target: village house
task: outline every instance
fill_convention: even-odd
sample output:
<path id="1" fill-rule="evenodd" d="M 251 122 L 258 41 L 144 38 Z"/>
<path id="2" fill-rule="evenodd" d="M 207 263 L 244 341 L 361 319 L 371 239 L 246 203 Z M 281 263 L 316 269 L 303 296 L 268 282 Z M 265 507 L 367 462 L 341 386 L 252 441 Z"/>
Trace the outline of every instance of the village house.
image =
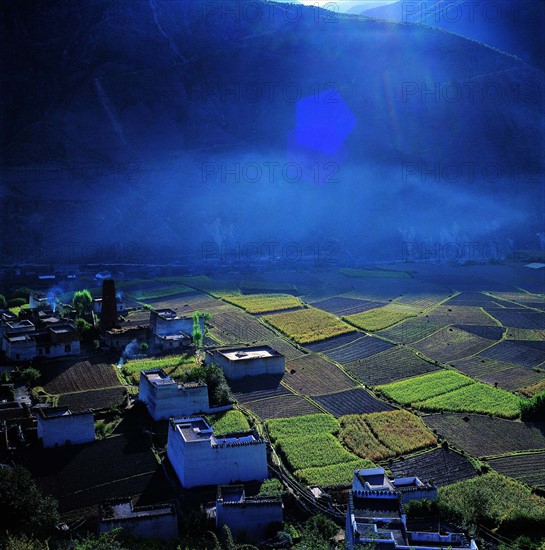
<path id="1" fill-rule="evenodd" d="M 355 470 L 347 508 L 345 545 L 347 550 L 355 550 L 367 544 L 373 544 L 376 550 L 444 550 L 449 547 L 467 550 L 479 550 L 473 539 L 469 541 L 463 533 L 445 533 L 408 531 L 403 505 L 411 500 L 424 499 L 432 500 L 437 498 L 437 488 L 433 485 L 423 483 L 416 477 L 389 479 L 384 469 L 380 468 Z"/>
<path id="2" fill-rule="evenodd" d="M 173 380 L 161 369 L 141 370 L 139 388 L 139 400 L 146 404 L 147 409 L 154 420 L 164 420 L 172 417 L 189 416 L 199 413 L 208 413 L 209 407 L 208 386 L 202 383 L 194 383 L 178 384 Z"/>
<path id="3" fill-rule="evenodd" d="M 184 418 L 172 418 L 169 425 L 167 455 L 183 488 L 200 486 L 225 484 L 236 482 L 265 480 L 268 476 L 267 455 L 266 442 L 253 430 L 225 435 L 217 437 L 203 417 L 188 417 Z"/>
<path id="4" fill-rule="evenodd" d="M 283 355 L 267 345 L 242 348 L 218 349 L 207 352 L 206 359 L 207 364 L 214 363 L 223 369 L 226 378 L 233 380 L 242 378 L 246 376 L 254 376 L 266 374 L 277 375 L 283 375 L 285 368 L 285 359 Z"/>
<path id="5" fill-rule="evenodd" d="M 122 529 L 133 536 L 143 538 L 148 538 L 168 540 L 178 539 L 178 523 L 176 511 L 173 504 L 165 504 L 146 506 L 135 506 L 135 498 L 125 498 L 106 501 L 99 506 L 99 516 L 98 529 L 100 534 L 116 529 Z"/>
<path id="6" fill-rule="evenodd" d="M 190 316 L 179 316 L 174 310 L 167 308 L 161 309 L 153 309 L 150 313 L 150 331 L 153 343 L 157 347 L 161 350 L 164 351 L 188 347 L 191 343 L 191 337 L 193 330 L 193 318 Z M 199 323 L 202 332 L 204 335 L 204 320 L 200 318 Z"/>
<path id="7" fill-rule="evenodd" d="M 81 444 L 94 441 L 95 437 L 93 413 L 90 410 L 76 413 L 72 412 L 68 407 L 52 407 L 48 408 L 40 408 L 37 415 L 37 437 L 41 441 L 44 448 L 48 448 L 72 444 Z"/>
<path id="8" fill-rule="evenodd" d="M 248 540 L 259 542 L 270 537 L 270 532 L 279 529 L 283 521 L 283 506 L 281 497 L 266 497 L 260 496 L 246 497 L 244 487 L 240 485 L 227 485 L 219 487 L 216 502 L 216 526 L 219 531 L 226 524 L 234 535 L 244 535 Z"/>
<path id="9" fill-rule="evenodd" d="M 61 357 L 80 354 L 80 336 L 73 322 L 54 318 L 45 318 L 38 327 L 32 321 L 25 319 L 6 323 L 3 329 L 2 348 L 7 359 L 13 361 L 29 361 L 37 357 Z"/>
<path id="10" fill-rule="evenodd" d="M 127 310 L 125 301 L 121 297 L 119 294 L 116 294 L 116 309 L 117 313 L 123 313 Z M 102 298 L 94 298 L 92 302 L 92 309 L 95 314 L 102 314 Z"/>

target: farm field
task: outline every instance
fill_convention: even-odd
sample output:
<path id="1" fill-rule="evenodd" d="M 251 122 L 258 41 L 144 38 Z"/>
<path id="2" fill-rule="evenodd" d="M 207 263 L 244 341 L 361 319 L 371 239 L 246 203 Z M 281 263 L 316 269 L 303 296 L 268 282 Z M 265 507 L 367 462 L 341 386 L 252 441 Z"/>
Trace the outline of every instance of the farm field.
<path id="1" fill-rule="evenodd" d="M 428 357 L 443 362 L 447 362 L 477 354 L 493 344 L 491 340 L 477 336 L 466 331 L 451 327 L 446 327 L 428 337 L 413 344 L 413 347 Z"/>
<path id="2" fill-rule="evenodd" d="M 471 412 L 485 414 L 491 414 L 506 418 L 517 418 L 520 414 L 520 398 L 511 393 L 501 389 L 493 387 L 487 384 L 476 382 L 453 391 L 439 395 L 412 405 L 416 408 L 427 411 Z"/>
<path id="3" fill-rule="evenodd" d="M 522 329 L 516 328 L 507 328 L 505 338 L 508 340 L 539 341 L 545 341 L 545 330 Z"/>
<path id="4" fill-rule="evenodd" d="M 397 298 L 393 302 L 393 304 L 399 304 L 413 307 L 421 312 L 434 306 L 446 299 L 450 295 L 445 292 L 441 292 L 433 293 L 421 291 L 422 292 L 417 292 L 405 294 Z"/>
<path id="5" fill-rule="evenodd" d="M 365 331 L 378 331 L 384 329 L 416 315 L 416 311 L 411 308 L 402 306 L 389 306 L 373 309 L 363 312 L 350 315 L 342 318 L 347 322 Z"/>
<path id="6" fill-rule="evenodd" d="M 302 307 L 302 303 L 300 299 L 292 295 L 286 294 L 236 294 L 234 295 L 223 295 L 222 299 L 227 302 L 239 307 L 252 314 L 258 314 L 294 308 Z"/>
<path id="7" fill-rule="evenodd" d="M 355 330 L 354 328 L 341 321 L 333 315 L 315 308 L 306 308 L 306 309 L 264 316 L 263 319 L 285 335 L 301 344 L 305 344 L 322 340 L 338 335 L 351 332 Z"/>
<path id="8" fill-rule="evenodd" d="M 94 364 L 89 361 L 81 361 L 70 365 L 64 362 L 58 365 L 56 364 L 47 365 L 43 370 L 43 386 L 45 391 L 50 394 L 56 394 L 69 393 L 87 390 L 114 387 L 120 387 L 121 383 L 112 365 L 103 363 Z"/>
<path id="9" fill-rule="evenodd" d="M 516 391 L 520 389 L 540 382 L 545 379 L 545 372 L 537 372 L 529 368 L 506 363 L 492 359 L 484 358 L 479 356 L 452 362 L 453 367 L 467 375 L 489 384 L 493 385 L 497 383 L 500 388 L 510 391 Z"/>
<path id="10" fill-rule="evenodd" d="M 217 313 L 228 311 L 232 306 L 220 300 L 199 292 L 195 292 L 182 295 L 178 295 L 164 298 L 146 300 L 146 303 L 157 309 L 166 308 L 174 309 L 180 315 L 190 316 L 196 311 L 205 311 L 213 316 Z"/>
<path id="11" fill-rule="evenodd" d="M 207 419 L 214 430 L 215 435 L 219 435 L 223 434 L 249 430 L 250 426 L 247 419 L 241 411 L 235 409 L 212 415 L 207 415 Z"/>
<path id="12" fill-rule="evenodd" d="M 318 408 L 305 398 L 299 396 L 288 394 L 290 395 L 282 395 L 270 398 L 262 399 L 244 403 L 244 407 L 248 409 L 259 417 L 265 420 L 275 418 L 288 418 L 317 413 L 321 411 Z"/>
<path id="13" fill-rule="evenodd" d="M 151 358 L 130 360 L 123 364 L 122 369 L 123 374 L 135 385 L 139 384 L 141 371 L 150 369 L 161 368 L 169 375 L 174 378 L 194 368 L 196 364 L 194 356 L 184 355 L 172 355 L 159 358 Z"/>
<path id="14" fill-rule="evenodd" d="M 515 479 L 518 481 L 534 487 L 545 487 L 545 451 L 534 453 L 530 453 L 511 455 L 504 457 L 491 458 L 486 461 L 494 470 L 502 474 Z"/>
<path id="15" fill-rule="evenodd" d="M 297 289 L 295 285 L 289 282 L 284 282 L 271 280 L 255 279 L 242 279 L 239 284 L 240 289 L 246 292 L 260 292 L 283 293 L 290 293 L 297 292 Z"/>
<path id="16" fill-rule="evenodd" d="M 345 365 L 346 369 L 366 384 L 373 387 L 379 385 L 386 384 L 411 377 L 439 370 L 439 367 L 422 359 L 406 347 L 402 346 L 396 346 L 367 358 L 352 362 Z"/>
<path id="17" fill-rule="evenodd" d="M 383 337 L 398 343 L 414 343 L 427 337 L 445 327 L 445 323 L 432 323 L 427 317 L 418 317 L 416 318 L 411 318 L 394 326 L 381 331 L 378 334 Z"/>
<path id="18" fill-rule="evenodd" d="M 305 348 L 313 352 L 318 353 L 326 353 L 330 350 L 341 347 L 354 342 L 360 339 L 364 336 L 361 332 L 352 332 L 327 339 L 319 342 L 307 344 L 306 343 Z"/>
<path id="19" fill-rule="evenodd" d="M 286 387 L 281 384 L 283 377 L 280 375 L 273 375 L 266 374 L 257 376 L 246 377 L 236 380 L 232 380 L 228 382 L 232 393 L 238 402 L 243 403 L 271 397 L 276 397 L 282 395 L 291 395 L 291 393 Z"/>
<path id="20" fill-rule="evenodd" d="M 134 290 L 129 293 L 129 297 L 135 300 L 140 301 L 155 300 L 184 294 L 195 293 L 194 289 L 181 284 L 171 284 L 173 283 L 150 288 L 145 288 L 141 290 Z"/>
<path id="21" fill-rule="evenodd" d="M 439 448 L 426 452 L 401 460 L 394 461 L 389 467 L 394 476 L 405 477 L 415 476 L 424 482 L 432 482 L 439 486 L 449 485 L 457 482 L 475 477 L 477 473 L 468 459 L 452 450 Z"/>
<path id="22" fill-rule="evenodd" d="M 357 457 L 345 449 L 333 434 L 337 433 L 340 427 L 338 421 L 328 415 L 322 414 L 315 414 L 297 418 L 269 420 L 266 424 L 267 428 L 276 448 L 287 462 L 298 478 L 307 483 L 319 483 L 323 485 L 335 485 L 349 483 L 352 478 L 354 466 L 362 463 Z M 337 468 L 331 467 L 346 464 L 345 469 L 336 472 Z M 362 464 L 370 464 L 368 460 Z"/>
<path id="23" fill-rule="evenodd" d="M 329 349 L 323 352 L 330 358 L 343 364 L 349 363 L 353 361 L 360 360 L 374 355 L 388 349 L 392 348 L 393 344 L 371 336 L 362 335 L 362 337 L 346 345 L 335 348 Z"/>
<path id="24" fill-rule="evenodd" d="M 342 296 L 338 296 L 312 303 L 313 307 L 320 309 L 338 316 L 349 315 L 359 313 L 385 305 L 384 303 L 380 302 L 359 299 Z"/>
<path id="25" fill-rule="evenodd" d="M 409 453 L 432 446 L 437 444 L 437 439 L 425 425 L 419 417 L 405 410 L 393 411 L 363 415 L 350 415 L 344 416 L 339 419 L 341 427 L 339 437 L 343 443 L 357 455 L 363 458 L 368 458 L 374 461 L 380 461 L 391 457 Z"/>
<path id="26" fill-rule="evenodd" d="M 58 396 L 58 406 L 67 406 L 74 412 L 80 412 L 88 409 L 97 410 L 106 409 L 122 405 L 126 397 L 127 392 L 124 386 L 117 386 L 117 387 L 97 389 L 83 391 L 71 393 L 63 393 Z"/>
<path id="27" fill-rule="evenodd" d="M 213 315 L 209 322 L 215 330 L 211 330 L 211 335 L 218 336 L 221 341 L 227 344 L 244 342 L 249 343 L 260 341 L 266 341 L 275 334 L 253 317 L 237 308 L 231 306 L 230 310 Z"/>
<path id="28" fill-rule="evenodd" d="M 500 321 L 502 325 L 509 327 L 517 328 L 541 330 L 545 329 L 545 313 L 524 308 L 512 308 L 508 309 L 504 308 L 499 308 L 487 307 L 485 311 Z"/>
<path id="29" fill-rule="evenodd" d="M 430 322 L 445 325 L 460 324 L 467 325 L 483 325 L 488 326 L 497 322 L 481 308 L 469 306 L 450 306 L 441 304 L 427 313 L 426 317 Z"/>
<path id="30" fill-rule="evenodd" d="M 499 291 L 491 293 L 492 296 L 504 300 L 513 302 L 529 307 L 534 307 L 540 309 L 545 309 L 545 297 L 538 294 L 534 294 L 522 292 L 503 292 Z"/>
<path id="31" fill-rule="evenodd" d="M 403 405 L 408 405 L 420 402 L 474 383 L 472 379 L 455 371 L 449 370 L 441 370 L 439 371 L 430 373 L 385 385 L 379 386 L 376 388 L 385 395 Z"/>
<path id="32" fill-rule="evenodd" d="M 545 361 L 545 342 L 521 341 L 507 341 L 503 340 L 492 347 L 480 353 L 480 357 L 488 358 L 510 363 L 524 367 L 531 367 L 539 365 Z"/>
<path id="33" fill-rule="evenodd" d="M 533 397 L 536 395 L 545 391 L 545 380 L 543 380 L 539 382 L 530 386 L 525 387 L 521 391 L 525 396 L 529 397 Z"/>
<path id="34" fill-rule="evenodd" d="M 361 388 L 357 388 L 334 393 L 314 397 L 314 400 L 325 409 L 336 417 L 339 417 L 351 414 L 361 414 L 394 410 L 392 406 L 376 398 L 367 391 Z"/>
<path id="35" fill-rule="evenodd" d="M 513 304 L 504 300 L 488 295 L 482 292 L 474 291 L 464 291 L 448 300 L 443 304 L 449 307 L 454 306 L 477 307 L 512 307 Z"/>
<path id="36" fill-rule="evenodd" d="M 286 363 L 286 373 L 284 376 L 284 381 L 297 392 L 308 395 L 316 395 L 350 388 L 355 386 L 355 382 L 341 370 L 338 366 L 315 354 L 309 354 Z"/>
<path id="37" fill-rule="evenodd" d="M 452 327 L 485 339 L 497 341 L 501 340 L 506 330 L 506 328 L 495 325 L 486 326 L 484 325 L 455 325 Z"/>
<path id="38" fill-rule="evenodd" d="M 353 474 L 355 469 L 374 468 L 375 464 L 369 460 L 365 459 L 357 459 L 357 460 L 324 466 L 308 468 L 295 471 L 295 475 L 304 483 L 308 485 L 317 485 L 323 487 L 348 486 L 352 484 Z"/>
<path id="39" fill-rule="evenodd" d="M 444 437 L 453 445 L 476 457 L 492 456 L 512 452 L 545 449 L 545 424 L 526 423 L 490 417 L 485 415 L 465 414 L 431 414 L 423 417 L 424 422 L 432 429 Z"/>

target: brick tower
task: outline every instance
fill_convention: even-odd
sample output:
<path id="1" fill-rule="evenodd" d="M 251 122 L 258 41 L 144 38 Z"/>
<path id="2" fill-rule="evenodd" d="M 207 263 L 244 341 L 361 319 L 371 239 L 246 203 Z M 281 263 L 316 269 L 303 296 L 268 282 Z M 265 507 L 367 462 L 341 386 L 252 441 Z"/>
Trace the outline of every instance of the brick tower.
<path id="1" fill-rule="evenodd" d="M 115 283 L 113 279 L 107 279 L 103 281 L 102 292 L 102 300 L 101 311 L 100 328 L 102 333 L 116 326 L 117 324 L 117 311 L 116 300 Z"/>

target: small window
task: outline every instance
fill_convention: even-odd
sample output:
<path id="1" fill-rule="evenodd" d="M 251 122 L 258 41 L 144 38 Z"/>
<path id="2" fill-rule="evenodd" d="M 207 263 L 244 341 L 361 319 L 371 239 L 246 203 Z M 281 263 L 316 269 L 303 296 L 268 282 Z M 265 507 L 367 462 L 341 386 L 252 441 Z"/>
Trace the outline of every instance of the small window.
<path id="1" fill-rule="evenodd" d="M 70 344 L 66 344 L 64 348 L 64 350 L 66 353 L 71 352 L 71 346 Z"/>

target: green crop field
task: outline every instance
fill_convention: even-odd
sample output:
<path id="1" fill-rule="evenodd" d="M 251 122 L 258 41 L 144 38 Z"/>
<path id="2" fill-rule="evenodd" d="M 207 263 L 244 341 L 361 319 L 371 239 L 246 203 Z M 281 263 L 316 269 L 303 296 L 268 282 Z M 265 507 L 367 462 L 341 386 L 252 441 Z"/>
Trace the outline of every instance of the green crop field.
<path id="1" fill-rule="evenodd" d="M 212 415 L 207 415 L 207 419 L 213 428 L 216 435 L 249 430 L 250 426 L 246 417 L 240 410 L 230 410 L 229 411 Z"/>
<path id="2" fill-rule="evenodd" d="M 370 331 L 378 331 L 398 323 L 408 318 L 416 316 L 416 312 L 408 307 L 398 306 L 396 307 L 386 306 L 381 308 L 377 308 L 344 317 L 343 319 L 353 325 L 363 330 Z"/>
<path id="3" fill-rule="evenodd" d="M 447 370 L 441 370 L 385 385 L 379 386 L 376 388 L 392 399 L 404 405 L 420 402 L 474 383 L 472 379 L 455 371 Z"/>
<path id="4" fill-rule="evenodd" d="M 167 284 L 159 287 L 135 291 L 133 291 L 128 295 L 132 298 L 139 301 L 153 300 L 194 292 L 194 289 L 188 287 L 182 284 Z"/>
<path id="5" fill-rule="evenodd" d="M 340 418 L 341 428 L 340 439 L 358 456 L 376 461 L 383 460 L 387 458 L 404 454 L 435 445 L 437 441 L 435 437 L 418 416 L 404 410 L 400 410 L 360 415 L 348 415 Z"/>
<path id="6" fill-rule="evenodd" d="M 222 296 L 222 300 L 242 308 L 249 313 L 256 314 L 283 310 L 302 306 L 300 299 L 289 294 L 227 294 Z"/>
<path id="7" fill-rule="evenodd" d="M 187 355 L 179 355 L 175 356 L 169 356 L 161 358 L 151 359 L 139 359 L 127 361 L 122 368 L 123 375 L 138 386 L 140 378 L 140 371 L 150 369 L 161 368 L 169 375 L 173 377 L 179 376 L 195 366 L 195 357 Z"/>
<path id="8" fill-rule="evenodd" d="M 289 312 L 265 316 L 263 319 L 278 330 L 302 345 L 326 339 L 335 336 L 355 331 L 355 329 L 343 322 L 333 315 L 321 310 L 310 307 L 305 309 Z"/>
<path id="9" fill-rule="evenodd" d="M 325 414 L 314 414 L 287 419 L 270 419 L 266 424 L 270 435 L 275 445 L 299 479 L 309 484 L 334 485 L 350 483 L 354 468 L 369 465 L 369 461 L 362 462 L 358 457 L 348 451 L 333 434 L 338 432 L 340 428 L 338 421 L 332 416 Z"/>
<path id="10" fill-rule="evenodd" d="M 487 384 L 478 382 L 460 388 L 454 391 L 442 394 L 414 405 L 417 409 L 432 411 L 471 412 L 485 414 L 491 414 L 506 418 L 515 418 L 519 416 L 520 412 L 520 398 L 509 392 L 501 389 L 495 388 Z"/>
<path id="11" fill-rule="evenodd" d="M 407 272 L 401 271 L 397 271 L 378 269 L 361 269 L 343 268 L 338 271 L 343 275 L 348 277 L 361 278 L 410 278 L 410 276 Z"/>

